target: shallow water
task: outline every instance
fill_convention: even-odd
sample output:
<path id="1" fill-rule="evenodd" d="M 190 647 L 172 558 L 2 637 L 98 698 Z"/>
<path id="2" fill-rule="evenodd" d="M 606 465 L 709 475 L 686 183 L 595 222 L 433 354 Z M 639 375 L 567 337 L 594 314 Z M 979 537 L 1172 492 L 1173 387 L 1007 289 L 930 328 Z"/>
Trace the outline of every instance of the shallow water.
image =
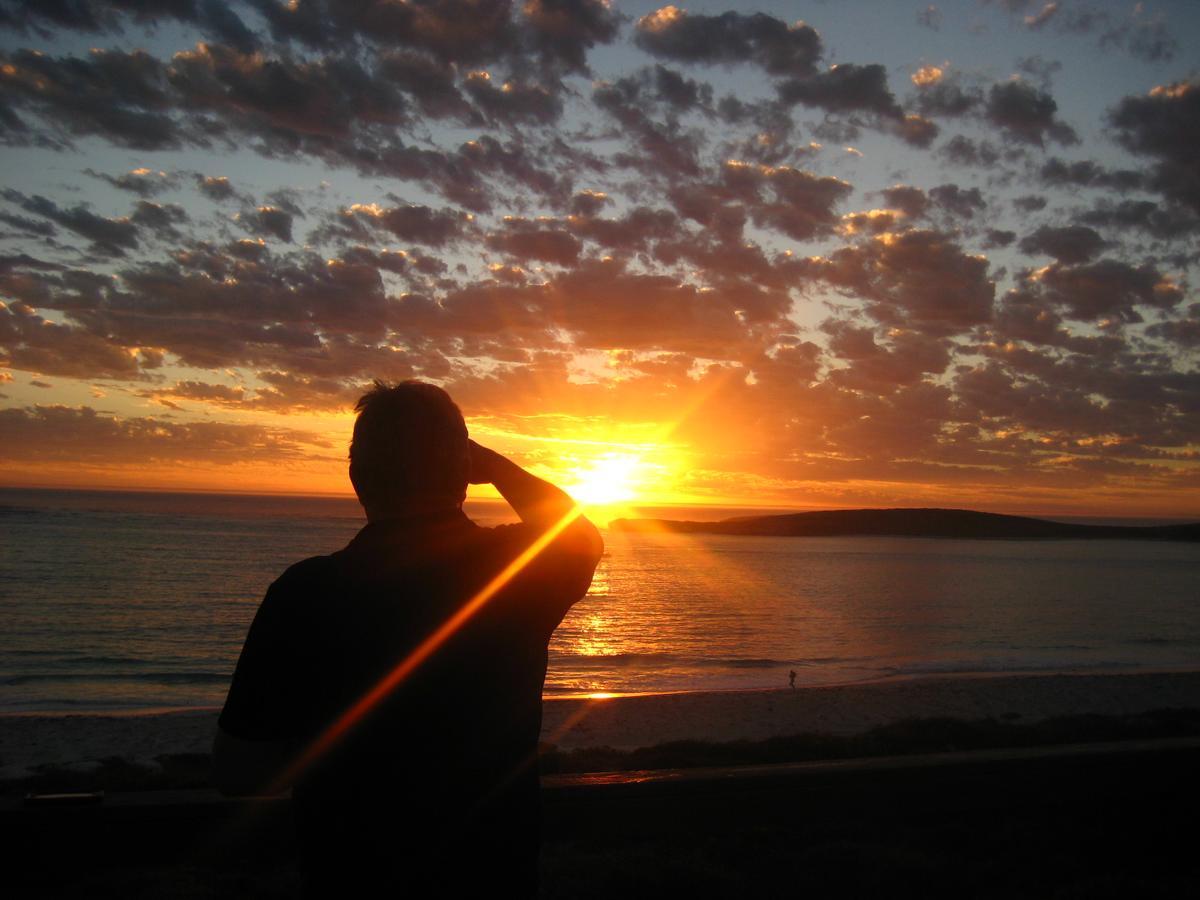
<path id="1" fill-rule="evenodd" d="M 772 538 L 705 535 L 612 534 L 588 596 L 575 607 L 553 638 L 546 694 L 783 687 L 794 669 L 798 685 L 866 680 L 905 674 L 1120 670 L 1193 667 L 1200 663 L 1200 546 L 1149 542 L 994 542 L 885 538 Z M 0 711 L 126 709 L 220 705 L 248 625 L 267 585 L 293 561 L 342 547 L 362 524 L 357 505 L 346 498 L 246 497 L 3 490 L 0 495 Z M 474 503 L 468 511 L 486 525 L 506 518 L 499 504 Z"/>

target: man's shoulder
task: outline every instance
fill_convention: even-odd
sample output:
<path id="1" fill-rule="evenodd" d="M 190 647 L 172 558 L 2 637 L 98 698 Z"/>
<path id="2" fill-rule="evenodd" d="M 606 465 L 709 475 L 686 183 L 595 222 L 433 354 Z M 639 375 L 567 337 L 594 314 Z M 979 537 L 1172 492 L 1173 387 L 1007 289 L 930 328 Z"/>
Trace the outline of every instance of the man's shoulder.
<path id="1" fill-rule="evenodd" d="M 565 528 L 552 529 L 553 534 L 524 522 L 479 528 L 480 538 L 498 548 L 506 556 L 522 554 L 532 550 L 534 555 L 526 562 L 532 565 L 536 561 L 554 568 L 570 570 L 586 570 L 590 577 L 603 551 L 603 543 L 593 527 L 581 528 L 573 525 Z"/>
<path id="2" fill-rule="evenodd" d="M 337 554 L 310 557 L 295 563 L 288 567 L 270 586 L 269 594 L 287 594 L 302 593 L 319 585 L 337 568 Z"/>

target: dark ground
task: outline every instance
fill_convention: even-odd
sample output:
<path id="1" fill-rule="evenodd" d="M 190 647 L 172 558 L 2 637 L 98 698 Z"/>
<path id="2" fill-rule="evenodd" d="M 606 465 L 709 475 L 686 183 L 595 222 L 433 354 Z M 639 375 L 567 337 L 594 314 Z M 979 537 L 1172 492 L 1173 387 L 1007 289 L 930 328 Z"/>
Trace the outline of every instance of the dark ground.
<path id="1" fill-rule="evenodd" d="M 1194 814 L 1200 796 L 1200 739 L 1170 738 L 1039 748 L 991 750 L 834 762 L 546 778 L 543 898 L 735 897 L 1042 898 L 1148 898 L 1190 896 L 1200 875 Z M 208 791 L 149 791 L 109 795 L 103 803 L 76 807 L 30 807 L 11 799 L 0 811 L 3 844 L 11 854 L 4 892 L 6 897 L 290 897 L 298 887 L 286 801 L 229 802 Z"/>

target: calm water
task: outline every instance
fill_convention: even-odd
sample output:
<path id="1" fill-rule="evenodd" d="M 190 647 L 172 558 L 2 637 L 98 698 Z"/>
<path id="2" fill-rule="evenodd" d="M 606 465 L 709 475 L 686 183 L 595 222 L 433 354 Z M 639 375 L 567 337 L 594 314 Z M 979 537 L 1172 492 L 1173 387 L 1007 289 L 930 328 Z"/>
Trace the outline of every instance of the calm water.
<path id="1" fill-rule="evenodd" d="M 606 552 L 588 597 L 578 604 L 553 638 L 547 694 L 783 687 L 792 668 L 800 685 L 840 682 L 913 674 L 1197 667 L 1200 663 L 1200 545 L 1129 542 L 987 542 L 876 538 L 770 538 L 609 533 Z M 342 547 L 363 523 L 357 505 L 349 499 L 121 494 L 0 490 L 0 711 L 118 709 L 220 705 L 250 620 L 267 585 L 294 560 Z M 505 520 L 504 506 L 482 503 L 468 508 L 485 525 Z"/>

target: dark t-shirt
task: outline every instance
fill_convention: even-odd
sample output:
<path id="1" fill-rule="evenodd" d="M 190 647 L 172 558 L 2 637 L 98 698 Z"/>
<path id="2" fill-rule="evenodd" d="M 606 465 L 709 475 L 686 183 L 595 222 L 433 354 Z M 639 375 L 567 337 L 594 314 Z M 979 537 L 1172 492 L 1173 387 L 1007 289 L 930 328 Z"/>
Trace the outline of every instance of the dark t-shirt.
<path id="1" fill-rule="evenodd" d="M 430 656 L 354 725 L 295 785 L 297 821 L 309 894 L 318 895 L 381 879 L 406 892 L 466 893 L 483 884 L 491 891 L 504 887 L 525 895 L 535 890 L 539 816 L 536 753 L 549 638 L 571 605 L 587 591 L 596 562 L 593 547 L 568 530 L 529 562 Z M 251 627 L 219 722 L 223 730 L 240 739 L 313 741 L 523 553 L 539 535 L 525 524 L 481 529 L 456 510 L 442 515 L 367 525 L 343 551 L 295 564 L 271 585 Z"/>

